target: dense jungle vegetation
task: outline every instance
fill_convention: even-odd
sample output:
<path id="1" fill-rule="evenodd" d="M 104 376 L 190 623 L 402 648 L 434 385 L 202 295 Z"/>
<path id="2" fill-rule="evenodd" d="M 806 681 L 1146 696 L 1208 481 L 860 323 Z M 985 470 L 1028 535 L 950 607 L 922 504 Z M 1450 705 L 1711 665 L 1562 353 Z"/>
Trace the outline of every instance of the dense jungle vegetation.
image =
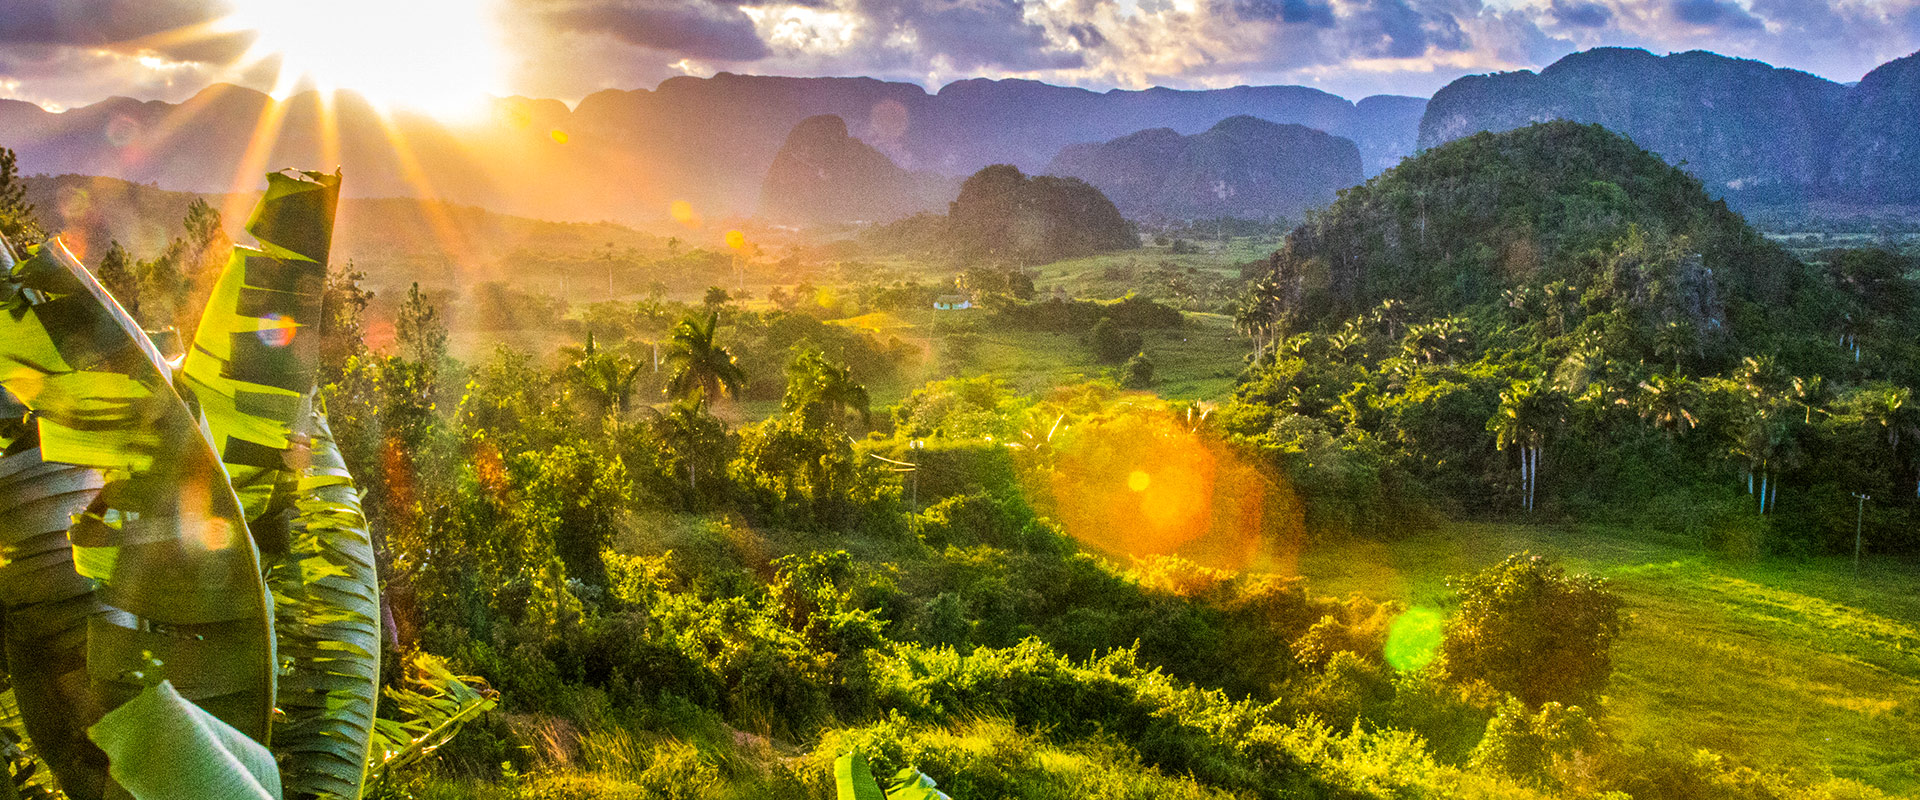
<path id="1" fill-rule="evenodd" d="M 952 280 L 863 282 L 835 292 L 805 284 L 753 305 L 717 287 L 693 303 L 657 297 L 568 308 L 506 283 L 479 290 L 500 314 L 554 316 L 576 345 L 453 357 L 445 306 L 415 285 L 385 321 L 350 267 L 327 279 L 319 379 L 336 441 L 359 484 L 379 551 L 392 650 L 435 653 L 499 691 L 499 705 L 429 760 L 376 786 L 387 797 L 834 797 L 834 757 L 858 748 L 880 774 L 915 767 L 953 797 L 1288 797 L 1877 798 L 1920 791 L 1919 682 L 1920 609 L 1896 597 L 1914 553 L 1920 481 L 1914 258 L 1888 249 L 1829 250 L 1798 258 L 1756 233 L 1685 174 L 1598 126 L 1551 123 L 1439 146 L 1341 195 L 1228 285 L 1169 299 L 1086 300 L 1036 292 L 1029 234 L 1016 253 L 968 252 Z M 1811 629 L 1828 656 L 1876 674 L 1834 728 L 1793 728 L 1782 739 L 1837 734 L 1841 744 L 1743 751 L 1715 721 L 1780 722 L 1674 698 L 1722 680 L 1798 698 L 1792 665 L 1723 680 L 1710 662 L 1752 642 L 1795 646 Z M 217 232 L 189 222 L 190 237 L 149 262 L 112 252 L 96 272 L 147 324 L 165 323 Z M 997 378 L 976 353 L 986 331 L 1031 332 L 1113 367 L 1037 391 Z M 1178 336 L 1246 353 L 1218 402 L 1169 401 L 1151 393 Z M 917 309 L 964 289 L 982 306 L 944 323 L 928 350 L 865 331 L 860 320 Z M 1869 566 L 1844 599 L 1824 572 L 1775 582 L 1759 564 L 1830 566 L 1859 547 Z M 877 402 L 878 386 L 912 381 L 892 402 Z M 1764 582 L 1775 595 L 1728 598 Z"/>

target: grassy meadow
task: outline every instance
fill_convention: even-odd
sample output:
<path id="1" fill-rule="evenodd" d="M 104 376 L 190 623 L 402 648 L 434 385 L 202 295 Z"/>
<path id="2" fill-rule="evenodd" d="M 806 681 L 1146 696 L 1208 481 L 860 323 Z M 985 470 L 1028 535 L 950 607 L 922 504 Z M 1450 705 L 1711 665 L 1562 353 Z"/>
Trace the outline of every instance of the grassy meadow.
<path id="1" fill-rule="evenodd" d="M 1305 550 L 1297 568 L 1312 591 L 1339 595 L 1352 592 L 1417 605 L 1444 606 L 1450 598 L 1446 578 L 1480 569 L 1522 549 L 1553 558 L 1573 569 L 1605 576 L 1626 602 L 1631 621 L 1614 652 L 1615 671 L 1606 703 L 1616 734 L 1635 744 L 1668 749 L 1707 748 L 1753 764 L 1857 780 L 1899 795 L 1920 796 L 1920 592 L 1920 565 L 1908 560 L 1868 558 L 1856 577 L 1851 558 L 1835 556 L 1807 560 L 1739 559 L 1709 555 L 1684 538 L 1607 527 L 1500 524 L 1457 524 L 1391 541 L 1323 542 Z"/>

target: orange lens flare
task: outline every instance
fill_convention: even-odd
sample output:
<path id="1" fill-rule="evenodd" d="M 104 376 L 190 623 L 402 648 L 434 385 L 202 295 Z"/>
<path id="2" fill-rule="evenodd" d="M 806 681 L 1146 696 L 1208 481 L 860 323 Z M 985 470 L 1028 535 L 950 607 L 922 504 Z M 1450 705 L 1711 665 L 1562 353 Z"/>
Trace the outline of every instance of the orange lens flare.
<path id="1" fill-rule="evenodd" d="M 1188 429 L 1172 414 L 1159 410 L 1130 409 L 1084 422 L 1059 435 L 1053 467 L 1033 494 L 1047 503 L 1068 534 L 1092 549 L 1114 556 L 1143 557 L 1176 555 L 1213 568 L 1292 573 L 1302 530 L 1301 507 L 1292 492 L 1256 460 L 1243 457 L 1226 443 Z"/>

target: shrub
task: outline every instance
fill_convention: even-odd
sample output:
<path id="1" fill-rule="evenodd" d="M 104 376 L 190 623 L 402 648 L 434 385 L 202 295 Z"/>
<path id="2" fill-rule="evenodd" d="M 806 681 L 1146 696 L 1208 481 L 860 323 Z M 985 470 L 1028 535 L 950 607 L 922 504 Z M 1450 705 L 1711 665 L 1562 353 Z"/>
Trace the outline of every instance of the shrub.
<path id="1" fill-rule="evenodd" d="M 1122 369 L 1121 382 L 1126 388 L 1137 389 L 1144 389 L 1154 384 L 1155 369 L 1154 364 L 1145 356 L 1144 351 L 1136 354 L 1125 363 Z"/>
<path id="2" fill-rule="evenodd" d="M 1099 361 L 1107 363 L 1118 363 L 1139 352 L 1143 339 L 1137 331 L 1120 329 L 1111 318 L 1103 317 L 1095 323 L 1089 333 L 1089 343 Z"/>
<path id="3" fill-rule="evenodd" d="M 1536 707 L 1548 702 L 1590 703 L 1611 676 L 1610 646 L 1623 630 L 1620 598 L 1607 589 L 1603 579 L 1584 574 L 1571 575 L 1542 558 L 1522 552 L 1472 576 L 1449 580 L 1460 597 L 1460 608 L 1448 625 L 1441 651 L 1448 668 L 1457 678 L 1483 681 Z"/>

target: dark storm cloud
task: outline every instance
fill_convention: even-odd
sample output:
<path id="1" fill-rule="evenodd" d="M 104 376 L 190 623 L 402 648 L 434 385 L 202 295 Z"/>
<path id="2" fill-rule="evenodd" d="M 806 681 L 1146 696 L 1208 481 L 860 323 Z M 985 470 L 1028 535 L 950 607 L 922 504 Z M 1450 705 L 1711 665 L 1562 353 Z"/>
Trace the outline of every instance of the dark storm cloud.
<path id="1" fill-rule="evenodd" d="M 1613 21 L 1614 15 L 1611 9 L 1599 3 L 1579 0 L 1553 0 L 1550 7 L 1550 14 L 1559 24 L 1581 28 L 1603 28 Z"/>
<path id="2" fill-rule="evenodd" d="M 750 19 L 732 3 L 717 3 L 704 0 L 606 0 L 597 2 L 553 3 L 540 4 L 547 20 L 562 31 L 610 35 L 629 44 L 693 58 L 740 62 L 762 59 L 772 52 L 759 37 Z"/>
<path id="3" fill-rule="evenodd" d="M 162 38 L 158 35 L 219 19 L 230 11 L 220 0 L 0 0 L 0 46 L 41 45 L 85 47 L 125 52 L 152 51 L 177 61 L 193 61 L 218 64 L 230 63 L 244 53 L 252 38 L 246 34 Z"/>
<path id="4" fill-rule="evenodd" d="M 1671 7 L 1675 16 L 1685 22 L 1696 26 L 1727 29 L 1764 29 L 1764 23 L 1732 0 L 1674 0 Z"/>

